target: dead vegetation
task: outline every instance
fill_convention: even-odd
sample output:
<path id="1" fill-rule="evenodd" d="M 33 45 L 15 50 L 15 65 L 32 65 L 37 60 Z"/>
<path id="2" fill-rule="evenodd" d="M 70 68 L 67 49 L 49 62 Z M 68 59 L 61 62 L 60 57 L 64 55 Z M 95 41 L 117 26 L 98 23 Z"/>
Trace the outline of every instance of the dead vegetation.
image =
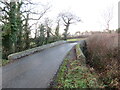
<path id="1" fill-rule="evenodd" d="M 90 66 L 94 68 L 97 73 L 98 73 L 100 81 L 102 81 L 106 87 L 115 88 L 120 88 L 120 59 L 118 54 L 119 50 L 118 43 L 118 34 L 97 34 L 92 36 L 87 40 L 87 44 L 88 54 L 87 61 Z"/>

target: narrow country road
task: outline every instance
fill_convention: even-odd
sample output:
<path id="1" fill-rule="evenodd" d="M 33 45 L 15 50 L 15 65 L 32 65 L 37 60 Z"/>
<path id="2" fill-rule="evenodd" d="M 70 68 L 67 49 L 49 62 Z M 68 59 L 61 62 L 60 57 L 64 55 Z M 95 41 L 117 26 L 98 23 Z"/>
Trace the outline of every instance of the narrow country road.
<path id="1" fill-rule="evenodd" d="M 36 53 L 32 55 L 22 58 L 19 60 L 13 63 L 7 65 L 2 68 L 3 72 L 2 70 L 2 88 L 46 88 L 48 87 L 50 82 L 57 70 L 58 70 L 59 66 L 68 52 L 76 43 L 67 43 L 65 44 L 64 44 L 47 49 L 44 50 L 38 53 Z"/>

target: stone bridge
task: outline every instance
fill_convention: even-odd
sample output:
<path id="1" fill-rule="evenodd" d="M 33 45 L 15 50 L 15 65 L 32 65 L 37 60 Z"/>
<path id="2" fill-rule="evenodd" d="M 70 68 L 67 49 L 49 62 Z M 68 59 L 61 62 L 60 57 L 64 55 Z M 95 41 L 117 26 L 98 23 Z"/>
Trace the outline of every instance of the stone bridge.
<path id="1" fill-rule="evenodd" d="M 47 88 L 49 85 L 52 79 L 56 73 L 59 67 L 64 59 L 64 58 L 67 54 L 72 48 L 74 46 L 78 43 L 80 43 L 82 47 L 83 43 L 84 45 L 84 40 L 81 40 L 83 41 L 75 42 L 60 41 L 46 45 L 39 47 L 38 47 L 24 51 L 17 53 L 9 55 L 8 58 L 11 60 L 16 60 L 15 62 L 7 65 L 3 67 L 2 68 L 2 88 Z"/>

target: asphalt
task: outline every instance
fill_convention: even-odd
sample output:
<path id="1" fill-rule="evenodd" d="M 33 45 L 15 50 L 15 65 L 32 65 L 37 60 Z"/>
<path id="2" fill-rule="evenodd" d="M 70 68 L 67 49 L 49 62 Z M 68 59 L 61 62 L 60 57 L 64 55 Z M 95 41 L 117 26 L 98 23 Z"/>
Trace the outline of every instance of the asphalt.
<path id="1" fill-rule="evenodd" d="M 57 71 L 64 58 L 67 54 L 72 48 L 76 43 L 68 43 L 64 44 L 47 49 L 44 50 L 29 56 L 27 56 L 18 60 L 13 63 L 7 65 L 3 67 L 2 68 L 2 88 L 47 88 L 49 85 L 53 77 Z"/>

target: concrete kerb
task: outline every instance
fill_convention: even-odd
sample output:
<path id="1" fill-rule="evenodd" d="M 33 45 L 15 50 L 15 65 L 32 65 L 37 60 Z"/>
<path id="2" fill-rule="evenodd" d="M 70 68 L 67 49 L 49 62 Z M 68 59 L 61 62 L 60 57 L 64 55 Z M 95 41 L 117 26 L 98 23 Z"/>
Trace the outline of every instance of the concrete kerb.
<path id="1" fill-rule="evenodd" d="M 21 58 L 25 56 L 27 56 L 36 52 L 38 52 L 42 50 L 56 46 L 61 44 L 68 43 L 65 41 L 59 41 L 49 44 L 41 46 L 34 48 L 30 49 L 20 52 L 12 54 L 11 53 L 8 57 L 9 60 L 15 60 Z"/>

